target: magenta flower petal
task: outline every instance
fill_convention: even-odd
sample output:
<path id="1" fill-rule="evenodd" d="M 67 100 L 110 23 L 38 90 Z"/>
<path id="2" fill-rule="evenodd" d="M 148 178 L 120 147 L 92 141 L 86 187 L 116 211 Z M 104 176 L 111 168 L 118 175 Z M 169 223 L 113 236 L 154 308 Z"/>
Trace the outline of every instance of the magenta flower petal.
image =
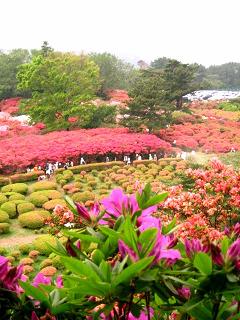
<path id="1" fill-rule="evenodd" d="M 61 275 L 59 275 L 58 277 L 57 275 L 56 282 L 56 287 L 59 288 L 63 288 L 63 279 Z"/>
<path id="2" fill-rule="evenodd" d="M 78 213 L 83 219 L 87 221 L 91 221 L 91 218 L 86 207 L 78 203 L 75 203 Z"/>
<path id="3" fill-rule="evenodd" d="M 133 263 L 134 262 L 135 262 L 139 260 L 139 259 L 135 251 L 124 243 L 121 239 L 120 241 L 119 239 L 118 244 L 119 251 L 123 259 L 127 254 Z"/>
<path id="4" fill-rule="evenodd" d="M 45 276 L 40 272 L 35 276 L 35 278 L 33 280 L 32 285 L 36 287 L 40 286 L 38 285 L 40 284 L 49 285 L 51 284 L 51 280 L 50 278 Z"/>
<path id="5" fill-rule="evenodd" d="M 3 256 L 0 256 L 0 281 L 2 281 L 5 277 L 8 271 L 8 259 Z"/>

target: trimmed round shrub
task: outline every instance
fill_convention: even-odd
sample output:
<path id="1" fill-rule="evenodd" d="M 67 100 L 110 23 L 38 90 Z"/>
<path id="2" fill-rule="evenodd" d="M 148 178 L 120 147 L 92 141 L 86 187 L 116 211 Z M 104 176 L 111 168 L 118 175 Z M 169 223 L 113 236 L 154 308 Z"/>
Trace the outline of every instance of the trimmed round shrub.
<path id="1" fill-rule="evenodd" d="M 25 227 L 30 229 L 34 229 L 41 228 L 44 224 L 45 219 L 39 214 L 38 213 L 34 211 L 30 211 L 22 214 L 18 217 L 18 220 L 22 227 Z"/>
<path id="2" fill-rule="evenodd" d="M 0 223 L 5 222 L 9 222 L 9 217 L 8 213 L 2 210 L 0 210 Z"/>
<path id="3" fill-rule="evenodd" d="M 48 266 L 52 266 L 52 260 L 50 258 L 46 258 L 48 259 L 44 259 L 40 264 L 40 267 L 41 269 L 47 267 Z"/>
<path id="4" fill-rule="evenodd" d="M 66 204 L 65 200 L 61 199 L 54 199 L 52 200 L 51 200 L 47 202 L 43 205 L 43 208 L 47 210 L 52 210 L 56 207 L 55 206 L 59 204 L 60 205 L 66 205 Z"/>
<path id="5" fill-rule="evenodd" d="M 63 179 L 68 181 L 68 182 L 73 179 L 73 175 L 74 175 L 72 171 L 70 170 L 66 170 L 62 172 L 63 178 Z"/>
<path id="6" fill-rule="evenodd" d="M 31 202 L 28 202 L 24 203 L 20 203 L 17 207 L 17 212 L 20 214 L 27 213 L 25 212 L 33 211 L 35 208 L 34 204 L 30 203 Z"/>
<path id="7" fill-rule="evenodd" d="M 29 257 L 36 261 L 39 255 L 39 251 L 35 250 L 31 250 L 29 253 Z"/>
<path id="8" fill-rule="evenodd" d="M 15 184 L 10 184 L 3 187 L 2 188 L 2 192 L 13 192 L 22 194 L 26 194 L 28 190 L 28 185 L 24 183 L 13 183 Z"/>
<path id="9" fill-rule="evenodd" d="M 51 215 L 49 211 L 43 209 L 41 210 L 37 210 L 33 211 L 36 212 L 44 218 L 44 220 L 45 220 L 50 217 L 51 217 Z"/>
<path id="10" fill-rule="evenodd" d="M 33 272 L 34 270 L 33 266 L 29 265 L 24 265 L 23 268 L 23 273 L 26 275 Z"/>
<path id="11" fill-rule="evenodd" d="M 8 256 L 6 257 L 10 263 L 14 263 L 15 262 L 15 258 L 11 256 Z"/>
<path id="12" fill-rule="evenodd" d="M 61 179 L 59 182 L 60 185 L 63 186 L 66 184 L 67 184 L 68 181 L 64 179 Z"/>
<path id="13" fill-rule="evenodd" d="M 30 244 L 22 244 L 18 246 L 19 251 L 23 254 L 28 254 L 32 249 L 32 245 Z"/>
<path id="14" fill-rule="evenodd" d="M 49 181 L 40 181 L 35 183 L 31 186 L 33 191 L 50 190 L 55 190 L 57 188 L 57 184 L 55 182 Z"/>
<path id="15" fill-rule="evenodd" d="M 96 180 L 92 180 L 88 182 L 87 185 L 93 188 L 95 188 L 97 185 L 97 181 Z"/>
<path id="16" fill-rule="evenodd" d="M 7 197 L 3 194 L 0 193 L 0 205 L 1 205 L 6 202 L 8 201 Z"/>
<path id="17" fill-rule="evenodd" d="M 35 192 L 33 193 L 29 196 L 29 200 L 31 203 L 37 207 L 43 207 L 41 206 L 49 200 L 48 197 L 42 194 L 35 194 L 38 192 Z"/>
<path id="18" fill-rule="evenodd" d="M 56 268 L 60 270 L 64 269 L 64 266 L 61 260 L 61 257 L 60 256 L 56 256 L 52 258 L 52 265 Z"/>
<path id="19" fill-rule="evenodd" d="M 83 192 L 79 192 L 72 195 L 72 200 L 75 202 L 85 202 L 89 200 L 93 200 L 95 199 L 95 195 L 91 192 L 90 191 L 87 191 Z"/>
<path id="20" fill-rule="evenodd" d="M 24 258 L 20 260 L 20 264 L 25 265 L 30 265 L 34 264 L 34 260 L 28 257 L 26 258 Z"/>
<path id="21" fill-rule="evenodd" d="M 5 211 L 9 216 L 11 218 L 15 218 L 17 214 L 17 207 L 15 203 L 16 202 L 11 201 L 9 202 L 5 202 L 5 203 L 1 205 L 1 210 Z"/>
<path id="22" fill-rule="evenodd" d="M 34 249 L 38 251 L 43 255 L 49 255 L 52 251 L 52 250 L 48 245 L 48 244 L 56 248 L 56 241 L 55 237 L 54 237 L 50 235 L 42 235 L 34 240 L 33 243 Z"/>
<path id="23" fill-rule="evenodd" d="M 10 224 L 5 222 L 1 223 L 0 224 L 0 234 L 4 234 L 9 232 L 10 226 Z"/>
<path id="24" fill-rule="evenodd" d="M 99 192 L 100 195 L 107 194 L 108 193 L 108 189 L 100 189 Z"/>
<path id="25" fill-rule="evenodd" d="M 98 177 L 98 171 L 94 169 L 94 170 L 91 171 L 91 174 L 96 177 L 97 175 Z"/>
<path id="26" fill-rule="evenodd" d="M 10 194 L 9 201 L 18 200 L 24 200 L 25 198 L 25 196 L 19 193 L 15 193 L 11 195 Z"/>
<path id="27" fill-rule="evenodd" d="M 4 247 L 0 247 L 0 255 L 6 256 L 7 252 L 7 249 Z"/>
<path id="28" fill-rule="evenodd" d="M 11 252 L 11 256 L 12 256 L 17 260 L 20 258 L 21 254 L 22 253 L 18 250 L 13 251 Z"/>
<path id="29" fill-rule="evenodd" d="M 48 277 L 52 277 L 53 276 L 57 273 L 57 269 L 55 267 L 51 266 L 48 266 L 44 268 L 39 271 L 44 275 Z"/>

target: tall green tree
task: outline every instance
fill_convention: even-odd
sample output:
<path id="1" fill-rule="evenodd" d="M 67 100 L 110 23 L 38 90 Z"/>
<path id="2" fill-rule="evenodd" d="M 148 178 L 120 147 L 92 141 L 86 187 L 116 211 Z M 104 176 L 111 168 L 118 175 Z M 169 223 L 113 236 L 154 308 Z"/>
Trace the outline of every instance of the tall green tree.
<path id="1" fill-rule="evenodd" d="M 99 91 L 100 95 L 104 95 L 107 89 L 124 89 L 129 90 L 132 84 L 138 73 L 134 66 L 130 64 L 125 62 L 114 55 L 104 52 L 106 53 L 92 53 L 90 56 L 93 61 L 99 66 L 100 72 L 100 79 L 101 85 Z"/>
<path id="2" fill-rule="evenodd" d="M 16 75 L 18 71 L 19 66 L 30 61 L 30 55 L 28 50 L 22 49 L 15 49 L 7 53 L 5 53 L 0 51 L 0 100 L 3 99 L 13 97 L 19 95 L 19 91 L 17 89 L 17 82 Z"/>
<path id="3" fill-rule="evenodd" d="M 61 128 L 66 128 L 68 117 L 75 115 L 80 116 L 83 104 L 89 105 L 89 101 L 92 99 L 99 88 L 99 67 L 88 57 L 84 55 L 75 55 L 67 53 L 62 53 L 50 52 L 47 56 L 41 55 L 35 56 L 30 63 L 22 65 L 17 76 L 19 83 L 18 88 L 24 92 L 26 90 L 31 92 L 31 99 L 23 103 L 22 110 L 31 116 L 33 122 L 44 122 L 50 129 Z"/>
<path id="4" fill-rule="evenodd" d="M 170 60 L 164 69 L 163 73 L 165 93 L 166 93 L 166 100 L 170 102 L 171 101 L 176 101 L 176 105 L 177 109 L 181 109 L 183 104 L 183 96 L 197 89 L 194 83 L 194 79 L 196 70 L 196 66 L 182 63 L 176 60 Z"/>
<path id="5" fill-rule="evenodd" d="M 147 127 L 150 131 L 154 129 L 160 128 L 169 123 L 171 117 L 171 113 L 175 108 L 174 104 L 169 103 L 166 99 L 166 93 L 164 89 L 164 83 L 163 73 L 158 70 L 142 70 L 131 91 L 129 92 L 131 99 L 128 105 L 128 108 L 121 111 L 122 115 L 122 124 L 133 129 L 137 130 L 143 125 Z"/>

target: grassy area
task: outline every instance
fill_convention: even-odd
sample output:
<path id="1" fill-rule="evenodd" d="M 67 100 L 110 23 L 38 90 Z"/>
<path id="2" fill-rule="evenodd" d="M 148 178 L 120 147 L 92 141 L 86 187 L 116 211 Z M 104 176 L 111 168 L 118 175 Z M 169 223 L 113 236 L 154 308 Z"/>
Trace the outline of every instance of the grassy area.
<path id="1" fill-rule="evenodd" d="M 219 156 L 220 160 L 222 160 L 225 164 L 230 165 L 232 165 L 235 169 L 239 169 L 240 167 L 240 152 L 232 152 Z"/>

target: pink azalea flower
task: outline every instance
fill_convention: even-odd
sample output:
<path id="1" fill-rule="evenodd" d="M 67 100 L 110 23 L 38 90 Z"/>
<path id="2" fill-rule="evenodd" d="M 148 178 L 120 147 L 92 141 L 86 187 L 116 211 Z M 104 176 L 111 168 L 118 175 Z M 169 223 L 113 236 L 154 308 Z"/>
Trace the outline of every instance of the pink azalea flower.
<path id="1" fill-rule="evenodd" d="M 80 216 L 85 220 L 89 222 L 96 222 L 98 215 L 99 217 L 100 209 L 99 203 L 95 202 L 93 206 L 92 205 L 89 211 L 85 206 L 84 206 L 78 203 L 76 203 L 77 210 Z"/>
<path id="2" fill-rule="evenodd" d="M 56 282 L 56 287 L 59 288 L 63 288 L 63 279 L 61 275 L 59 275 L 58 277 L 57 275 Z"/>
<path id="3" fill-rule="evenodd" d="M 114 218 L 118 218 L 119 216 L 128 214 L 132 215 L 138 211 L 140 210 L 135 195 L 131 195 L 129 196 L 124 194 L 122 190 L 122 189 L 117 188 L 112 191 L 109 197 L 103 199 L 101 203 L 105 206 L 106 213 L 103 217 L 103 219 Z M 143 210 L 141 215 L 144 216 L 148 216 L 155 211 L 156 211 L 157 207 L 158 206 L 152 206 L 148 208 Z"/>
<path id="4" fill-rule="evenodd" d="M 188 300 L 190 298 L 191 294 L 191 292 L 189 288 L 183 286 L 182 288 L 177 289 L 179 296 L 184 298 Z"/>
<path id="5" fill-rule="evenodd" d="M 24 282 L 23 269 L 23 265 L 20 265 L 16 267 L 9 267 L 8 263 L 8 259 L 2 256 L 0 256 L 0 280 L 2 283 L 3 287 L 9 290 L 14 291 L 18 294 L 20 293 L 21 289 L 18 283 L 18 280 L 23 280 Z"/>
<path id="6" fill-rule="evenodd" d="M 50 285 L 51 283 L 51 278 L 44 276 L 40 271 L 35 277 L 33 280 L 32 285 L 36 287 L 40 286 L 39 285 L 39 284 Z"/>

